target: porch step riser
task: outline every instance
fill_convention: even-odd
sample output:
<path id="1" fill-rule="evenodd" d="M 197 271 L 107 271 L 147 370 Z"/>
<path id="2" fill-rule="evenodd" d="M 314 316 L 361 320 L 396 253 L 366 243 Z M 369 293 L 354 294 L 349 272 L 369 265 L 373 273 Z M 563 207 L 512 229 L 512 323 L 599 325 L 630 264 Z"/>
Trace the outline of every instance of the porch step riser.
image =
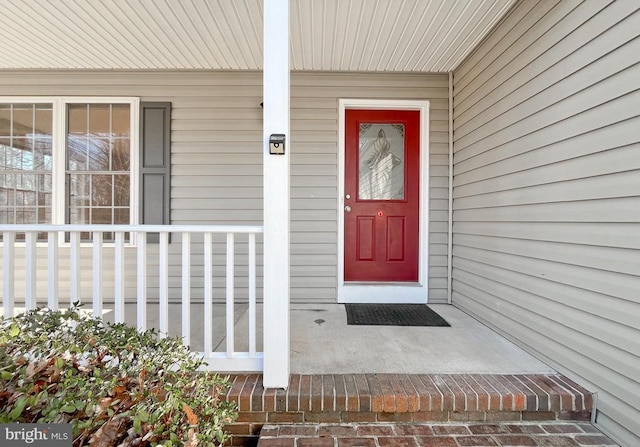
<path id="1" fill-rule="evenodd" d="M 442 447 L 452 447 L 543 446 L 604 447 L 618 447 L 614 442 L 602 434 L 591 423 L 577 422 L 556 422 L 547 421 L 540 423 L 437 423 L 319 424 L 265 425 L 261 431 L 258 447 Z"/>
<path id="2" fill-rule="evenodd" d="M 516 375 L 450 374 L 413 375 L 399 374 L 291 375 L 288 390 L 264 389 L 261 375 L 232 375 L 232 386 L 227 394 L 227 399 L 238 403 L 239 421 L 226 427 L 233 435 L 232 445 L 254 445 L 263 424 L 318 423 L 420 422 L 462 422 L 545 421 L 562 420 L 589 421 L 593 402 L 591 393 L 561 375 Z"/>

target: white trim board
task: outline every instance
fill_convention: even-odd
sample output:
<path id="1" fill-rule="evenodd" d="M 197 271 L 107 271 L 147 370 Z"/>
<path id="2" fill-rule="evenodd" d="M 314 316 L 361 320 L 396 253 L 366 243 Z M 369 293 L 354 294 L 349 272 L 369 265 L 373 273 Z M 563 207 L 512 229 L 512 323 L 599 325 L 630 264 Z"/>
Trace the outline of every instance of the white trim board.
<path id="1" fill-rule="evenodd" d="M 428 277 L 429 205 L 429 111 L 430 103 L 426 100 L 386 100 L 364 99 L 340 99 L 338 108 L 339 120 L 338 159 L 338 198 L 337 202 L 338 220 L 338 271 L 337 302 L 343 303 L 428 303 Z M 399 110 L 415 110 L 420 111 L 420 197 L 419 212 L 420 220 L 419 243 L 419 260 L 418 283 L 376 283 L 344 282 L 344 201 L 345 187 L 344 183 L 345 165 L 345 113 L 346 109 L 376 109 Z"/>

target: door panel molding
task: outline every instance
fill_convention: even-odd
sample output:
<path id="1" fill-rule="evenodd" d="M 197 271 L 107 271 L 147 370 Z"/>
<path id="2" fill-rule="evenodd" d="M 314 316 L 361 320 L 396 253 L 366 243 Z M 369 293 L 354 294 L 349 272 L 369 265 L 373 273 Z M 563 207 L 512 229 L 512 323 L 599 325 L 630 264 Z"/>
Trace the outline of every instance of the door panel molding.
<path id="1" fill-rule="evenodd" d="M 423 100 L 382 100 L 360 99 L 339 99 L 338 193 L 337 207 L 338 215 L 338 302 L 342 303 L 353 302 L 390 303 L 428 303 L 428 264 L 429 220 L 428 210 L 429 198 L 429 101 Z M 419 215 L 420 219 L 419 232 L 419 248 L 418 281 L 414 283 L 378 283 L 344 282 L 345 228 L 344 210 L 345 204 L 345 115 L 346 109 L 411 110 L 420 111 L 420 173 L 419 177 L 420 185 Z"/>

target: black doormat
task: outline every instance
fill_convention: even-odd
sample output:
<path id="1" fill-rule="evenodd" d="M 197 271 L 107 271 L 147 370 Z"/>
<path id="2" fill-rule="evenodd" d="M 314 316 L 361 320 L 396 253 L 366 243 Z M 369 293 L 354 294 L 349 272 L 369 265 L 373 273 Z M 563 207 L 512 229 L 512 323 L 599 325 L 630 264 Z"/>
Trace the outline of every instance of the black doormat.
<path id="1" fill-rule="evenodd" d="M 346 304 L 347 318 L 348 325 L 375 325 L 398 326 L 427 326 L 450 327 L 447 321 L 426 305 L 420 304 Z"/>

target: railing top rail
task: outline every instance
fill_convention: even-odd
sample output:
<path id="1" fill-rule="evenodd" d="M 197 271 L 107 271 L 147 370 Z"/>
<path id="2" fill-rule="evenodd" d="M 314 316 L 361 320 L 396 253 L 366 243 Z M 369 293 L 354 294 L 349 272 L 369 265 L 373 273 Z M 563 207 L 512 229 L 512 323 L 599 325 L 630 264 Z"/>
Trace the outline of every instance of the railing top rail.
<path id="1" fill-rule="evenodd" d="M 94 224 L 72 225 L 36 224 L 26 225 L 0 225 L 0 232 L 59 232 L 131 232 L 154 233 L 177 233 L 181 232 L 196 233 L 263 233 L 264 227 L 260 225 L 92 225 Z"/>

